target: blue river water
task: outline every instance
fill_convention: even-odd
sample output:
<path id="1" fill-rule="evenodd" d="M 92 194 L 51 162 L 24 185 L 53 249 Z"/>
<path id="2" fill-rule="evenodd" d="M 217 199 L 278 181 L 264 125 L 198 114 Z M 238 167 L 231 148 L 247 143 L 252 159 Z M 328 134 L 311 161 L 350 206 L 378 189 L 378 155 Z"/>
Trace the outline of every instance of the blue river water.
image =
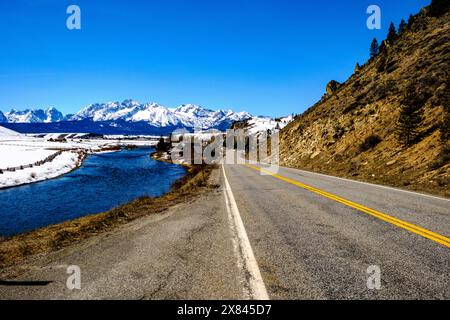
<path id="1" fill-rule="evenodd" d="M 185 169 L 180 166 L 155 160 L 149 157 L 152 148 L 139 148 L 132 150 L 124 150 L 117 152 L 89 155 L 80 168 L 66 175 L 53 179 L 31 184 L 0 190 L 0 236 L 10 236 L 53 224 L 73 219 L 90 214 L 103 212 L 143 196 L 159 196 L 169 191 L 173 183 L 185 174 Z"/>

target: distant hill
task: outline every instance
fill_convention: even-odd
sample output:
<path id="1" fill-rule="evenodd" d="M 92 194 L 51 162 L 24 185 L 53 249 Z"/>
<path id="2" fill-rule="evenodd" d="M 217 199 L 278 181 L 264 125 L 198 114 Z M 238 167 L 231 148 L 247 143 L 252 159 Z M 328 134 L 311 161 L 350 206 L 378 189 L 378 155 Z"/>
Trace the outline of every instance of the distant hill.
<path id="1" fill-rule="evenodd" d="M 8 121 L 5 115 L 0 111 L 0 123 L 3 123 Z"/>
<path id="2" fill-rule="evenodd" d="M 417 16 L 411 16 L 405 30 L 393 42 L 383 42 L 380 53 L 362 66 L 357 66 L 353 75 L 343 85 L 335 82 L 327 86 L 327 92 L 321 100 L 281 130 L 280 157 L 281 164 L 330 174 L 426 191 L 450 196 L 450 147 L 448 139 L 449 135 L 450 50 L 450 16 L 448 2 L 432 1 L 437 5 L 423 9 Z M 403 131 L 399 128 L 401 105 L 411 105 L 418 106 L 417 112 L 422 114 L 423 119 L 419 126 L 412 142 L 406 145 L 399 138 Z"/>
<path id="3" fill-rule="evenodd" d="M 19 133 L 4 127 L 0 125 L 0 138 L 5 137 L 13 137 L 21 135 Z"/>

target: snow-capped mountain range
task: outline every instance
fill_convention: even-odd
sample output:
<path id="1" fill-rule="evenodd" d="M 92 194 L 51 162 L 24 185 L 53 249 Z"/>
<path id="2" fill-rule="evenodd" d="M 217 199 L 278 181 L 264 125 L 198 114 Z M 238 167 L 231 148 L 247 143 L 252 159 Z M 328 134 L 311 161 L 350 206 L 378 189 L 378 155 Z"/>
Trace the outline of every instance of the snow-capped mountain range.
<path id="1" fill-rule="evenodd" d="M 177 129 L 185 129 L 189 131 L 217 129 L 223 131 L 230 128 L 233 123 L 244 123 L 243 127 L 251 133 L 263 131 L 281 129 L 293 120 L 292 116 L 279 119 L 259 116 L 255 117 L 247 112 L 235 112 L 229 109 L 220 109 L 216 111 L 191 104 L 182 105 L 176 108 L 168 108 L 156 103 L 142 104 L 134 100 L 129 99 L 122 102 L 96 103 L 83 108 L 79 112 L 69 115 L 64 115 L 55 108 L 27 110 L 21 111 L 14 109 L 4 114 L 0 111 L 0 122 L 2 126 L 23 133 L 84 133 L 107 134 L 143 134 L 162 135 L 170 133 Z"/>
<path id="2" fill-rule="evenodd" d="M 23 132 L 34 132 L 38 131 L 53 132 L 86 132 L 100 133 L 125 132 L 129 133 L 136 132 L 165 132 L 179 128 L 184 128 L 190 130 L 199 129 L 203 130 L 214 129 L 224 130 L 230 127 L 233 122 L 248 119 L 252 117 L 248 112 L 235 112 L 228 109 L 212 110 L 191 104 L 182 105 L 176 108 L 168 108 L 156 103 L 142 104 L 134 100 L 129 99 L 122 102 L 96 103 L 83 108 L 75 114 L 65 116 L 55 108 L 27 110 L 19 111 L 14 109 L 4 114 L 0 112 L 0 122 L 9 128 Z"/>
<path id="3" fill-rule="evenodd" d="M 32 110 L 28 109 L 20 111 L 13 109 L 5 114 L 0 113 L 0 122 L 21 123 L 47 123 L 56 122 L 64 120 L 63 113 L 52 107 L 44 110 L 42 109 L 36 109 Z"/>
<path id="4" fill-rule="evenodd" d="M 190 128 L 210 129 L 220 127 L 222 123 L 237 121 L 252 117 L 248 112 L 241 112 L 237 113 L 231 110 L 221 110 L 215 111 L 203 108 L 197 105 L 188 104 L 175 108 L 167 108 L 156 103 L 142 104 L 133 100 L 126 100 L 121 103 L 115 102 L 100 104 L 93 104 L 86 107 L 67 120 L 84 120 L 88 119 L 94 121 L 113 121 L 122 120 L 128 122 L 137 122 L 144 121 L 158 127 L 176 126 Z"/>

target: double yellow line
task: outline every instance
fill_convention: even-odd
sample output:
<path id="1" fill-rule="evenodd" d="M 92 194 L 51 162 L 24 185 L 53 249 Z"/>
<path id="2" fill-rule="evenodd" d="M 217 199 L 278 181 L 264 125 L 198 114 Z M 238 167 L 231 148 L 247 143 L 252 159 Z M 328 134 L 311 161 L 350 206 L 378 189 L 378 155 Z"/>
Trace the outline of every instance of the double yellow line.
<path id="1" fill-rule="evenodd" d="M 450 238 L 444 236 L 428 230 L 407 222 L 370 208 L 335 195 L 297 181 L 268 171 L 255 166 L 246 164 L 245 166 L 272 176 L 278 179 L 320 195 L 365 213 L 396 226 L 404 229 L 450 248 Z"/>

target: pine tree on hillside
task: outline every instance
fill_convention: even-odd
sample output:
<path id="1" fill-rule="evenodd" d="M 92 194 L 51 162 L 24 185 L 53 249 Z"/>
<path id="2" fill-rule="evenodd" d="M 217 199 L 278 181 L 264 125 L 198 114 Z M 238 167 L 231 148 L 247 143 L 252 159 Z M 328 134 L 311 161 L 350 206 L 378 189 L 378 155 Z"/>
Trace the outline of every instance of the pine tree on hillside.
<path id="1" fill-rule="evenodd" d="M 442 141 L 447 142 L 450 138 L 450 79 L 447 79 L 446 85 L 446 89 L 447 90 L 443 91 L 443 96 L 441 100 L 444 107 L 444 119 L 442 123 L 441 130 L 441 137 Z"/>
<path id="2" fill-rule="evenodd" d="M 399 25 L 398 32 L 398 34 L 401 34 L 405 32 L 407 28 L 407 25 L 404 19 L 402 19 Z"/>
<path id="3" fill-rule="evenodd" d="M 280 125 L 278 121 L 275 128 L 275 130 L 280 130 L 280 128 L 281 130 Z"/>
<path id="4" fill-rule="evenodd" d="M 410 14 L 407 25 L 407 29 L 410 30 L 412 29 L 412 25 L 414 24 L 415 17 L 411 14 Z"/>
<path id="5" fill-rule="evenodd" d="M 419 135 L 419 129 L 421 124 L 423 120 L 423 100 L 415 94 L 409 91 L 404 97 L 402 103 L 400 107 L 400 114 L 396 124 L 397 137 L 400 143 L 404 146 L 409 146 L 416 142 Z"/>
<path id="6" fill-rule="evenodd" d="M 450 105 L 445 105 L 444 108 L 444 117 L 440 127 L 441 137 L 440 135 L 440 140 L 444 143 L 445 143 L 450 140 Z"/>
<path id="7" fill-rule="evenodd" d="M 376 38 L 374 38 L 371 44 L 370 49 L 370 57 L 373 58 L 378 55 L 379 51 L 379 46 L 378 42 Z"/>
<path id="8" fill-rule="evenodd" d="M 394 43 L 397 37 L 397 34 L 395 26 L 393 22 L 391 22 L 389 29 L 388 35 L 386 40 L 390 43 Z"/>
<path id="9" fill-rule="evenodd" d="M 443 15 L 450 10 L 450 1 L 448 0 L 432 0 L 432 3 L 430 4 L 429 11 L 429 15 L 434 17 L 438 17 Z"/>

